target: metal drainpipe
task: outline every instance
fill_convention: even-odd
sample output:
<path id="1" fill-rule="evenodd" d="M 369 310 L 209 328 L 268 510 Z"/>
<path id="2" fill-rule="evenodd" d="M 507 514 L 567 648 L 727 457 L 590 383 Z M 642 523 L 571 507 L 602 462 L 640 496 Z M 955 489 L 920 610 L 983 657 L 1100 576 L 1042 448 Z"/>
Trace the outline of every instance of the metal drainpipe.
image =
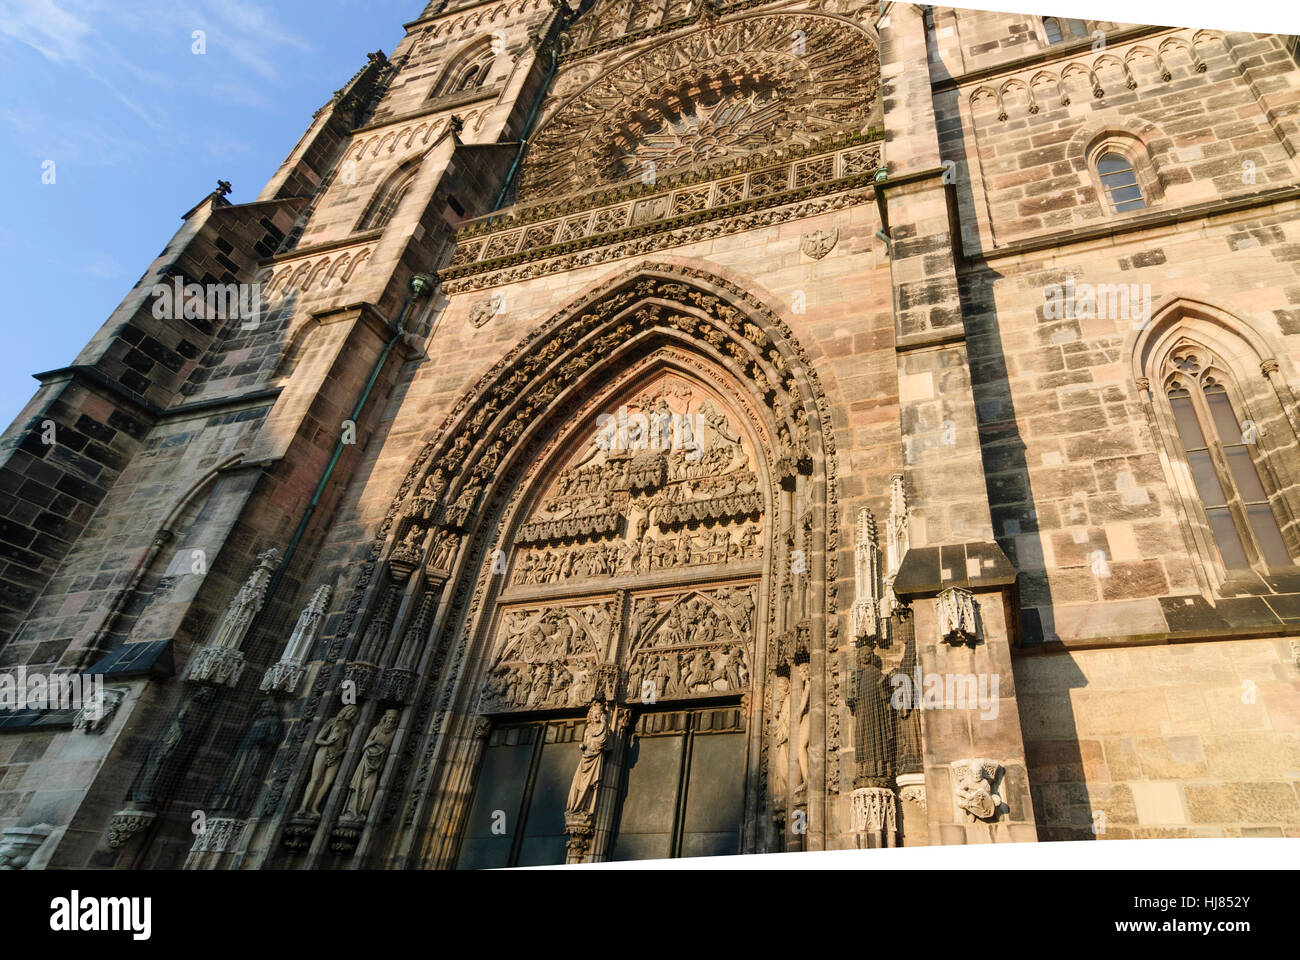
<path id="1" fill-rule="evenodd" d="M 558 65 L 558 59 L 552 44 L 549 49 L 550 63 L 546 78 L 534 100 L 524 127 L 518 150 L 493 208 L 494 212 L 500 209 L 517 171 L 528 142 L 527 138 L 541 104 L 545 97 Z"/>
<path id="2" fill-rule="evenodd" d="M 887 208 L 884 197 L 884 187 L 887 181 L 887 171 L 882 169 L 875 174 L 873 181 L 875 186 L 875 197 L 882 225 L 875 235 L 879 239 L 885 244 L 888 253 L 891 291 L 891 302 L 896 338 L 899 334 L 897 290 L 893 271 L 894 251 L 893 245 L 888 224 Z"/>
<path id="3" fill-rule="evenodd" d="M 404 325 L 413 303 L 418 299 L 431 294 L 436 287 L 437 280 L 418 273 L 410 280 L 411 294 L 407 299 L 398 318 L 395 333 L 385 346 L 375 363 L 365 388 L 350 417 L 351 422 L 356 423 L 359 419 L 371 393 L 392 350 L 398 341 L 406 332 Z M 316 488 L 313 496 L 287 548 L 283 559 L 268 587 L 267 598 L 273 597 L 277 586 L 286 572 L 300 542 L 329 482 L 346 445 L 340 437 L 330 461 Z"/>

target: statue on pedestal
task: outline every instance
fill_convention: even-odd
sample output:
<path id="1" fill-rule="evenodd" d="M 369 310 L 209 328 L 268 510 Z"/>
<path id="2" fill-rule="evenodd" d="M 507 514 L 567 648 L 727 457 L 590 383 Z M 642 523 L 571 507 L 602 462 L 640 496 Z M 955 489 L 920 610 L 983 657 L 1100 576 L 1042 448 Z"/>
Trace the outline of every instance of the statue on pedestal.
<path id="1" fill-rule="evenodd" d="M 302 805 L 297 812 L 296 816 L 319 817 L 321 807 L 327 797 L 337 775 L 339 763 L 350 736 L 357 712 L 357 707 L 353 705 L 344 705 L 336 716 L 323 727 L 313 742 L 317 748 L 313 761 L 311 777 L 304 793 Z"/>

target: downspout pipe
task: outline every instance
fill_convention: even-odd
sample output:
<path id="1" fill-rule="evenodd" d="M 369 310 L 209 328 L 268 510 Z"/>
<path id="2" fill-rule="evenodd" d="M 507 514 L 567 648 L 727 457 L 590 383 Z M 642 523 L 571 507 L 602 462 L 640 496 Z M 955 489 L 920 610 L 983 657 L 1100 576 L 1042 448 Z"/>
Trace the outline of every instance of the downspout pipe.
<path id="1" fill-rule="evenodd" d="M 415 301 L 432 294 L 438 285 L 436 279 L 418 273 L 410 282 L 410 293 L 399 315 L 394 334 L 388 341 L 376 360 L 366 385 L 351 414 L 350 421 L 354 423 L 358 422 L 386 362 L 397 343 L 406 333 L 405 323 Z M 347 444 L 341 436 L 335 447 L 331 460 L 323 474 L 286 550 L 280 565 L 268 587 L 267 597 L 274 596 L 276 588 L 289 567 L 290 563 L 321 500 Z"/>
<path id="2" fill-rule="evenodd" d="M 889 262 L 892 309 L 896 338 L 899 334 L 898 299 L 893 267 L 894 257 L 894 251 L 888 219 L 888 211 L 884 195 L 884 188 L 887 182 L 888 175 L 886 170 L 882 169 L 874 175 L 875 197 L 882 226 L 875 235 L 886 246 Z"/>

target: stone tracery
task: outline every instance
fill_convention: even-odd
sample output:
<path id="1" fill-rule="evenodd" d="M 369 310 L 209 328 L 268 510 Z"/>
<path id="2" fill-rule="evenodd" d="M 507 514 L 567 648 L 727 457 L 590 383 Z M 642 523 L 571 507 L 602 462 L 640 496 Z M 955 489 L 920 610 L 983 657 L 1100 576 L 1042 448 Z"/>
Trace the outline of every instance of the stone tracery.
<path id="1" fill-rule="evenodd" d="M 713 23 L 698 32 L 671 38 L 608 71 L 559 106 L 536 133 L 521 176 L 520 198 L 569 193 L 594 178 L 607 185 L 636 176 L 660 176 L 677 167 L 740 156 L 776 141 L 799 147 L 840 131 L 865 128 L 879 111 L 878 54 L 862 34 L 831 17 L 760 15 Z M 562 72 L 557 88 L 573 89 Z"/>

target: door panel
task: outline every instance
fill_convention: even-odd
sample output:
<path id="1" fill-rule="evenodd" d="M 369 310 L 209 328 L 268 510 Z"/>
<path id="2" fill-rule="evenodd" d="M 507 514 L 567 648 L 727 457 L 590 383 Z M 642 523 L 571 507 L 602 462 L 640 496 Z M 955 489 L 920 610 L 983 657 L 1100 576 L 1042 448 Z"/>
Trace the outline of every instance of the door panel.
<path id="1" fill-rule="evenodd" d="M 687 791 L 680 856 L 693 857 L 739 854 L 740 850 L 740 831 L 743 818 L 744 788 L 744 734 L 740 732 L 696 734 L 692 737 L 691 770 Z"/>
<path id="2" fill-rule="evenodd" d="M 508 866 L 514 836 L 521 819 L 521 806 L 535 748 L 534 742 L 538 727 L 516 727 L 494 730 L 484 755 L 458 864 L 460 869 L 488 869 Z M 504 833 L 493 833 L 493 827 L 502 823 L 495 811 L 505 812 Z"/>
<path id="3" fill-rule="evenodd" d="M 631 860 L 738 854 L 743 816 L 745 773 L 744 719 L 735 706 L 691 711 L 657 711 L 640 715 L 625 756 L 609 860 Z M 485 749 L 457 866 L 472 869 L 558 864 L 566 861 L 565 805 L 579 758 L 584 722 L 578 719 L 494 728 Z"/>
<path id="4" fill-rule="evenodd" d="M 671 857 L 685 738 L 684 733 L 676 736 L 636 737 L 628 753 L 628 768 L 618 832 L 611 858 L 615 860 L 658 859 Z"/>
<path id="5" fill-rule="evenodd" d="M 562 864 L 566 859 L 565 807 L 577 764 L 584 724 L 578 724 L 575 741 L 572 727 L 560 730 L 560 740 L 552 740 L 557 728 L 551 727 L 547 732 L 549 741 L 543 745 L 524 828 L 524 835 L 518 861 L 519 866 Z"/>

